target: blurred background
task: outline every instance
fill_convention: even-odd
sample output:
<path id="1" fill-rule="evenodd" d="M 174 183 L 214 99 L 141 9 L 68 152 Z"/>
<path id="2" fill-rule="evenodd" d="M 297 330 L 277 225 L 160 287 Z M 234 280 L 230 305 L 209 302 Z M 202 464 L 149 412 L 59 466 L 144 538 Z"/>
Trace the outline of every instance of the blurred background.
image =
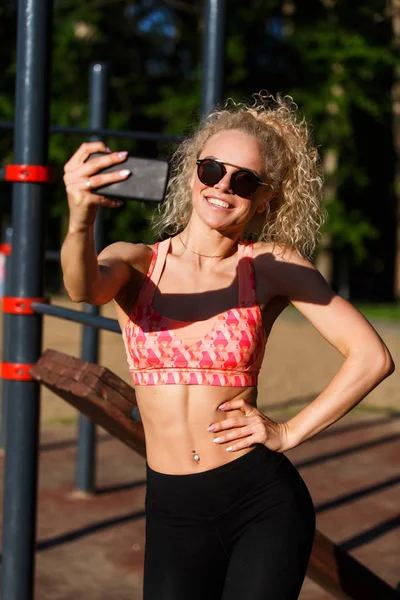
<path id="1" fill-rule="evenodd" d="M 260 90 L 292 96 L 311 127 L 325 179 L 324 202 L 328 217 L 314 261 L 333 288 L 351 301 L 372 321 L 399 366 L 400 272 L 400 0 L 225 0 L 225 22 L 221 97 L 245 102 Z M 105 140 L 111 149 L 147 157 L 169 157 L 176 145 L 165 138 L 187 136 L 199 122 L 204 105 L 204 45 L 207 2 L 191 0 L 54 0 L 51 107 L 50 163 L 56 167 L 56 182 L 46 187 L 46 294 L 57 307 L 89 309 L 71 302 L 63 289 L 58 252 L 67 228 L 68 212 L 62 177 L 64 164 L 89 134 L 54 132 L 54 126 L 85 128 L 89 125 L 90 73 L 95 62 L 108 65 L 107 128 L 167 134 L 156 141 L 111 137 Z M 67 600 L 84 597 L 93 600 L 141 600 L 145 522 L 144 518 L 145 464 L 142 458 L 100 429 L 85 441 L 77 431 L 77 410 L 42 386 L 35 584 L 35 598 L 42 600 Z M 392 586 L 398 586 L 399 523 L 398 504 L 399 375 L 398 370 L 338 423 L 289 453 L 310 489 L 316 508 L 318 530 Z M 261 372 L 258 403 L 261 410 L 280 422 L 297 413 L 321 392 L 338 370 L 344 359 L 305 318 L 289 307 L 273 327 Z M 16 64 L 17 0 L 0 1 L 0 168 L 14 163 L 13 140 Z M 105 245 L 116 240 L 154 242 L 147 220 L 153 208 L 129 200 L 121 210 L 103 210 Z M 96 358 L 88 358 L 82 325 L 47 315 L 43 322 L 43 346 L 96 362 L 98 345 L 92 344 Z M 129 383 L 130 377 L 121 336 L 104 330 L 100 336 L 98 361 Z M 0 181 L 0 301 L 4 291 L 5 246 L 9 243 L 12 184 Z M 330 600 L 332 590 L 316 580 L 306 579 L 300 600 Z M 32 415 L 32 400 L 4 395 L 17 424 L 26 423 L 25 411 Z M 6 359 L 7 341 L 6 313 L 0 317 L 0 338 Z M 30 532 L 19 525 L 20 514 L 11 500 L 14 522 L 23 536 Z M 4 442 L 7 402 L 3 402 L 0 435 Z M 111 303 L 100 308 L 103 316 L 116 317 Z M 363 600 L 383 600 L 383 594 L 363 595 Z M 7 544 L 3 546 L 2 567 L 6 574 Z M 0 506 L 2 501 L 3 467 L 0 459 Z M 326 573 L 342 576 L 341 569 L 325 568 Z M 82 485 L 82 469 L 91 485 Z M 35 511 L 34 500 L 29 499 L 29 510 Z"/>
<path id="2" fill-rule="evenodd" d="M 383 316 L 399 316 L 395 302 L 400 294 L 400 280 L 395 276 L 400 270 L 400 236 L 396 220 L 397 206 L 400 202 L 399 169 L 400 137 L 400 89 L 398 51 L 400 40 L 400 6 L 395 0 L 344 1 L 340 0 L 228 0 L 226 19 L 222 97 L 244 100 L 262 89 L 291 95 L 312 127 L 315 144 L 319 149 L 326 182 L 324 200 L 329 216 L 315 261 L 323 274 L 338 292 L 355 302 L 379 304 L 368 308 Z M 51 123 L 59 125 L 86 126 L 88 122 L 88 69 L 95 60 L 109 63 L 108 127 L 184 135 L 189 133 L 200 117 L 202 63 L 203 3 L 190 0 L 55 0 L 53 32 L 54 46 L 51 89 Z M 62 166 L 84 139 L 76 135 L 52 134 L 50 144 L 50 161 L 58 170 L 58 181 L 49 192 L 47 218 L 47 249 L 58 249 L 66 229 L 67 217 L 65 194 L 62 184 Z M 2 49 L 0 56 L 0 121 L 12 121 L 14 116 L 16 25 L 16 0 L 4 0 L 0 7 L 0 29 Z M 122 210 L 105 212 L 106 241 L 153 241 L 147 223 L 148 210 L 138 203 L 128 202 Z M 127 150 L 139 156 L 169 156 L 174 147 L 171 143 L 108 139 L 107 143 L 114 150 Z M 1 211 L 0 220 L 0 239 L 10 222 L 11 186 L 0 182 Z M 12 131 L 2 128 L 0 138 L 0 167 L 12 163 Z M 56 263 L 47 266 L 47 286 L 52 294 L 60 291 L 60 274 Z"/>

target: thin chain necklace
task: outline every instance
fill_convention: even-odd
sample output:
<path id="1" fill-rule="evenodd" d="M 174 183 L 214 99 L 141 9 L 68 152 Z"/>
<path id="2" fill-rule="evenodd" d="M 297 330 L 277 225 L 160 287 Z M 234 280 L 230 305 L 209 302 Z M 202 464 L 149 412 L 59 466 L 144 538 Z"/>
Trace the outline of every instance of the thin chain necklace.
<path id="1" fill-rule="evenodd" d="M 179 234 L 178 237 L 184 248 L 188 250 L 192 253 L 198 256 L 200 256 L 206 258 L 211 258 L 222 257 L 226 255 L 227 253 L 226 251 L 225 253 L 218 255 L 205 255 L 194 251 L 189 248 L 183 241 L 183 240 Z"/>

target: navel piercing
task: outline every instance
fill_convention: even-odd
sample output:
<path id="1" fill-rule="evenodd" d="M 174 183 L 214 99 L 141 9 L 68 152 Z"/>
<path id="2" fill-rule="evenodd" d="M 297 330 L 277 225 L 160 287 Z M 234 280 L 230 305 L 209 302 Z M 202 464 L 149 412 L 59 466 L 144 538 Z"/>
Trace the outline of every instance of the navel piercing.
<path id="1" fill-rule="evenodd" d="M 199 462 L 200 461 L 200 457 L 198 453 L 194 450 L 192 450 L 193 458 L 195 462 Z"/>

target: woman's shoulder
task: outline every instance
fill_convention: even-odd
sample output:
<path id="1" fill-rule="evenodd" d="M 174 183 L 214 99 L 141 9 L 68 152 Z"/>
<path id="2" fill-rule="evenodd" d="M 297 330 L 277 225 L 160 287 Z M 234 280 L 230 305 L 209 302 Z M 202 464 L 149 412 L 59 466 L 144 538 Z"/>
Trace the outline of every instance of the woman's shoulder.
<path id="1" fill-rule="evenodd" d="M 253 245 L 253 259 L 263 259 L 275 263 L 291 263 L 305 266 L 308 265 L 313 268 L 311 261 L 301 255 L 296 248 L 290 247 L 280 243 L 270 242 L 255 242 Z"/>
<path id="2" fill-rule="evenodd" d="M 302 256 L 296 249 L 285 246 L 281 244 L 273 243 L 257 242 L 254 246 L 254 250 L 253 255 L 256 275 L 261 278 L 266 278 L 270 283 L 274 284 L 274 289 L 278 290 L 278 293 L 286 296 L 290 299 L 307 296 L 307 290 L 311 296 L 323 293 L 327 293 L 329 287 L 322 276 L 309 259 Z"/>
<path id="3" fill-rule="evenodd" d="M 305 285 L 308 279 L 311 274 L 319 274 L 310 260 L 304 257 L 295 249 L 281 244 L 269 242 L 256 242 L 254 245 L 253 254 L 254 266 L 257 276 L 268 279 L 271 283 L 274 282 L 279 290 L 285 290 L 285 294 L 291 286 Z"/>
<path id="4" fill-rule="evenodd" d="M 142 243 L 134 243 L 119 241 L 108 246 L 100 253 L 98 258 L 99 262 L 118 261 L 122 261 L 139 270 L 143 270 L 152 258 L 154 251 L 154 245 Z"/>
<path id="5" fill-rule="evenodd" d="M 137 295 L 148 271 L 154 251 L 154 245 L 142 243 L 130 243 L 121 241 L 109 245 L 102 251 L 98 258 L 99 264 L 108 267 L 124 264 L 129 270 L 129 277 L 125 283 L 121 287 L 114 298 L 116 305 L 123 311 L 119 314 L 124 324 L 126 316 L 130 314 Z"/>

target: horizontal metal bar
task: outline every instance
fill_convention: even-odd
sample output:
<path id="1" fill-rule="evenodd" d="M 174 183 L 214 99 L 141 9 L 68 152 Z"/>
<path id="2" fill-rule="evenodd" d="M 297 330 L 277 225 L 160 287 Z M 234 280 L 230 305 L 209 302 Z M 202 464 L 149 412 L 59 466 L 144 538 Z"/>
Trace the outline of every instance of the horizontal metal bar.
<path id="1" fill-rule="evenodd" d="M 118 130 L 103 128 L 77 127 L 69 126 L 50 125 L 50 132 L 55 133 L 67 133 L 86 137 L 89 136 L 98 136 L 102 138 L 109 137 L 117 137 L 121 138 L 154 141 L 180 141 L 184 139 L 182 136 L 171 134 L 166 134 L 127 130 Z M 0 120 L 0 129 L 7 129 L 12 130 L 14 126 L 13 122 L 2 120 Z"/>
<path id="2" fill-rule="evenodd" d="M 49 261 L 60 261 L 60 258 L 61 254 L 59 250 L 46 250 L 45 253 L 45 259 Z"/>
<path id="3" fill-rule="evenodd" d="M 72 309 L 69 309 L 55 305 L 38 303 L 32 303 L 31 307 L 37 313 L 61 318 L 75 322 L 81 323 L 100 329 L 108 330 L 112 332 L 121 333 L 121 329 L 117 320 L 99 316 Z"/>
<path id="4" fill-rule="evenodd" d="M 61 254 L 59 250 L 46 250 L 45 253 L 45 259 L 49 261 L 60 261 Z M 7 254 L 5 255 L 11 254 L 12 248 L 11 244 L 7 245 L 6 243 L 0 243 L 0 254 Z"/>

